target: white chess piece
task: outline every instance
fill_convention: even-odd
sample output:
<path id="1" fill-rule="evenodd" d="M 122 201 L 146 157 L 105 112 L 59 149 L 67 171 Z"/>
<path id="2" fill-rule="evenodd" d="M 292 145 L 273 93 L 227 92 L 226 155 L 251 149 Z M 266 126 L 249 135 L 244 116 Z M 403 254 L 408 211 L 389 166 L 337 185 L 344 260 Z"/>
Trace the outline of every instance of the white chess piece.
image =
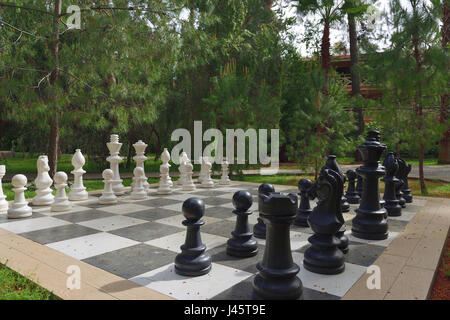
<path id="1" fill-rule="evenodd" d="M 12 189 L 15 194 L 14 200 L 7 212 L 8 218 L 14 219 L 17 218 L 23 218 L 28 217 L 32 215 L 32 210 L 29 206 L 27 201 L 25 200 L 25 196 L 24 191 L 28 189 L 25 187 L 27 183 L 27 179 L 25 175 L 18 174 L 13 177 L 11 182 L 14 188 Z"/>
<path id="2" fill-rule="evenodd" d="M 35 180 L 36 192 L 36 196 L 32 200 L 32 204 L 35 206 L 47 206 L 52 204 L 54 200 L 54 196 L 52 195 L 52 191 L 51 187 L 54 181 L 50 178 L 49 173 L 50 168 L 48 164 L 48 158 L 45 154 L 38 157 L 37 164 L 37 173 L 38 171 L 37 177 Z"/>
<path id="3" fill-rule="evenodd" d="M 186 179 L 186 172 L 185 168 L 186 164 L 190 162 L 186 152 L 182 152 L 181 156 L 180 154 L 179 165 L 179 170 L 180 174 L 178 182 L 178 184 L 182 186 L 185 183 Z"/>
<path id="4" fill-rule="evenodd" d="M 223 158 L 222 165 L 221 163 L 222 170 L 222 174 L 221 179 L 219 182 L 220 185 L 230 185 L 231 181 L 230 181 L 228 173 L 229 173 L 229 169 L 228 168 L 229 164 L 226 158 Z"/>
<path id="5" fill-rule="evenodd" d="M 110 142 L 106 144 L 110 152 L 110 156 L 106 159 L 110 164 L 110 169 L 114 172 L 114 177 L 112 181 L 112 187 L 115 195 L 122 195 L 125 193 L 123 183 L 122 185 L 122 180 L 120 177 L 119 167 L 119 163 L 124 159 L 119 156 L 119 152 L 122 146 L 122 143 L 119 143 L 119 136 L 116 134 L 112 134 L 110 137 Z"/>
<path id="6" fill-rule="evenodd" d="M 185 173 L 185 178 L 184 182 L 182 186 L 182 190 L 185 191 L 192 191 L 196 190 L 195 184 L 193 182 L 192 178 L 193 170 L 193 166 L 191 162 L 187 162 L 184 167 Z"/>
<path id="7" fill-rule="evenodd" d="M 118 202 L 118 199 L 113 191 L 112 186 L 112 182 L 114 175 L 113 171 L 110 169 L 105 169 L 102 174 L 102 176 L 104 180 L 104 189 L 101 196 L 99 198 L 99 203 L 102 204 L 114 204 Z"/>
<path id="8" fill-rule="evenodd" d="M 51 206 L 51 211 L 57 212 L 70 211 L 72 205 L 68 198 L 66 194 L 66 190 L 68 177 L 65 172 L 57 172 L 54 177 L 54 185 L 56 189 L 56 195 L 53 203 Z"/>
<path id="9" fill-rule="evenodd" d="M 148 193 L 149 189 L 149 184 L 146 177 L 145 172 L 145 167 L 144 162 L 148 159 L 145 155 L 145 151 L 148 145 L 146 144 L 141 140 L 140 140 L 134 144 L 133 145 L 134 148 L 136 152 L 136 156 L 133 157 L 136 163 L 136 167 L 140 167 L 144 169 L 144 175 L 146 179 L 145 180 L 143 186 L 144 188 Z M 131 186 L 131 190 L 133 190 L 134 185 L 134 181 Z"/>
<path id="10" fill-rule="evenodd" d="M 205 171 L 205 159 L 204 157 L 200 157 L 199 160 L 200 166 L 201 164 L 198 180 L 198 182 L 201 184 L 204 178 L 205 174 L 204 175 Z"/>
<path id="11" fill-rule="evenodd" d="M 69 201 L 80 201 L 88 199 L 88 193 L 85 188 L 83 184 L 83 174 L 87 172 L 82 169 L 85 163 L 85 159 L 82 154 L 80 149 L 76 149 L 76 151 L 72 158 L 72 163 L 74 170 L 70 172 L 74 175 L 74 182 L 69 193 Z"/>
<path id="12" fill-rule="evenodd" d="M 6 214 L 9 206 L 8 207 L 8 202 L 6 201 L 6 197 L 3 192 L 2 185 L 2 180 L 6 172 L 6 166 L 4 165 L 0 165 L 0 214 Z"/>
<path id="13" fill-rule="evenodd" d="M 172 189 L 171 188 L 173 184 L 170 177 L 169 172 L 170 168 L 170 164 L 168 163 L 170 159 L 170 155 L 167 149 L 165 148 L 161 156 L 161 159 L 163 163 L 160 167 L 160 179 L 159 186 L 157 192 L 159 194 L 168 194 L 172 193 Z"/>
<path id="14" fill-rule="evenodd" d="M 130 198 L 134 200 L 139 200 L 146 199 L 147 197 L 147 192 L 144 187 L 143 185 L 145 180 L 146 180 L 144 169 L 140 167 L 136 167 L 133 172 L 134 176 L 134 180 L 135 182 L 133 190 L 130 195 Z"/>
<path id="15" fill-rule="evenodd" d="M 203 188 L 212 188 L 214 187 L 214 183 L 212 179 L 211 178 L 211 172 L 212 164 L 208 158 L 204 157 L 203 156 L 204 168 L 204 176 L 201 183 L 200 187 Z"/>

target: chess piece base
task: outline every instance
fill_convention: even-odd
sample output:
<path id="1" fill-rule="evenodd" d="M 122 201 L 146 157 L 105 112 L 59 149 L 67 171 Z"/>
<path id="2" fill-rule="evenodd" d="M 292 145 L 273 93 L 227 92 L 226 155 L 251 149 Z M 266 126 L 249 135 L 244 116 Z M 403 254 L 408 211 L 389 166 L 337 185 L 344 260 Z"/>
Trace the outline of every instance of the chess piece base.
<path id="1" fill-rule="evenodd" d="M 35 196 L 32 200 L 32 205 L 35 206 L 47 206 L 51 205 L 54 201 L 54 197 L 50 192 L 49 194 L 40 196 Z"/>
<path id="2" fill-rule="evenodd" d="M 51 207 L 51 211 L 54 212 L 59 212 L 70 211 L 72 207 L 72 205 L 68 200 L 64 202 L 56 205 L 52 205 Z"/>
<path id="3" fill-rule="evenodd" d="M 350 204 L 359 204 L 360 202 L 360 198 L 356 196 L 355 197 L 351 197 L 347 196 L 346 199 L 347 197 L 347 202 Z"/>
<path id="4" fill-rule="evenodd" d="M 84 190 L 74 190 L 74 189 L 70 191 L 68 197 L 70 201 L 79 201 L 88 200 L 88 192 Z"/>
<path id="5" fill-rule="evenodd" d="M 254 225 L 253 230 L 253 234 L 255 238 L 262 239 L 266 239 L 266 226 L 261 218 L 256 219 L 258 220 L 257 224 Z"/>
<path id="6" fill-rule="evenodd" d="M 301 280 L 296 275 L 299 271 L 299 267 L 295 264 L 291 270 L 284 271 L 283 275 L 288 277 L 285 279 L 280 279 L 280 275 L 277 271 L 262 267 L 260 263 L 256 266 L 260 272 L 255 277 L 253 283 L 253 288 L 256 295 L 264 299 L 285 300 L 303 299 L 303 286 Z"/>
<path id="7" fill-rule="evenodd" d="M 312 209 L 308 210 L 298 210 L 297 216 L 296 217 L 293 223 L 294 225 L 302 227 L 309 227 L 309 225 L 307 221 L 312 211 Z"/>
<path id="8" fill-rule="evenodd" d="M 209 254 L 205 253 L 198 255 L 193 255 L 188 251 L 199 251 L 195 249 L 188 249 L 187 251 L 188 253 L 183 252 L 177 255 L 175 261 L 175 272 L 180 275 L 192 277 L 201 276 L 206 274 L 210 272 L 211 268 L 211 264 L 212 260 Z"/>
<path id="9" fill-rule="evenodd" d="M 341 240 L 334 236 L 321 235 L 315 234 L 309 238 L 309 242 L 313 245 L 305 251 L 303 265 L 306 270 L 316 273 L 330 275 L 342 273 L 345 269 L 345 261 L 343 252 L 337 247 L 341 244 Z"/>
<path id="10" fill-rule="evenodd" d="M 242 243 L 239 239 L 229 239 L 227 242 L 227 249 L 226 251 L 228 255 L 236 257 L 242 257 L 242 258 L 255 256 L 258 252 L 257 241 L 252 238 Z"/>
<path id="11" fill-rule="evenodd" d="M 32 208 L 27 205 L 24 206 L 16 208 L 13 207 L 9 208 L 8 212 L 7 213 L 9 219 L 15 219 L 24 218 L 32 216 Z"/>

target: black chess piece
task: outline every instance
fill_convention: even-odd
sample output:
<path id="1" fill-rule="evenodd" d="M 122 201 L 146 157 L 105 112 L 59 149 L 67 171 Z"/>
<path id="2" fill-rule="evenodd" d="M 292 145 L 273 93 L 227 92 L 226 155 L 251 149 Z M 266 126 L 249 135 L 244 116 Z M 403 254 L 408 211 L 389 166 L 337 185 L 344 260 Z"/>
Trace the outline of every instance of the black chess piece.
<path id="1" fill-rule="evenodd" d="M 357 183 L 356 188 L 355 190 L 358 195 L 360 198 L 361 200 L 362 196 L 363 184 L 363 180 L 362 176 L 361 176 L 357 174 Z"/>
<path id="2" fill-rule="evenodd" d="M 300 197 L 300 202 L 296 217 L 294 221 L 295 225 L 303 227 L 309 227 L 307 220 L 309 215 L 312 211 L 310 204 L 310 200 L 314 199 L 314 195 L 310 192 L 314 185 L 312 181 L 308 179 L 301 179 L 298 183 L 298 188 L 300 192 L 298 194 Z"/>
<path id="3" fill-rule="evenodd" d="M 267 299 L 295 299 L 302 298 L 303 288 L 302 281 L 296 276 L 300 269 L 293 261 L 290 243 L 290 227 L 295 217 L 298 204 L 298 200 L 296 195 L 292 194 L 287 195 L 278 193 L 271 193 L 270 195 L 262 197 L 261 209 L 260 216 L 263 218 L 267 228 L 265 249 L 262 261 L 257 264 L 258 273 L 255 277 L 253 283 L 253 287 L 257 296 Z"/>
<path id="4" fill-rule="evenodd" d="M 341 241 L 337 248 L 341 249 L 344 254 L 348 253 L 348 246 L 349 242 L 348 238 L 345 234 L 346 230 L 345 224 L 344 223 L 336 234 L 336 237 Z M 325 166 L 328 168 L 333 170 L 338 173 L 341 178 L 344 187 L 345 181 L 346 183 L 346 178 L 344 174 L 336 160 L 336 155 L 329 155 Z M 350 205 L 347 201 L 346 197 L 342 193 L 341 200 L 341 212 L 345 213 L 350 211 Z"/>
<path id="5" fill-rule="evenodd" d="M 319 200 L 317 205 L 308 219 L 309 224 L 314 233 L 308 240 L 312 245 L 305 251 L 303 264 L 306 269 L 312 272 L 322 274 L 337 274 L 343 272 L 345 268 L 345 261 L 343 252 L 338 247 L 342 242 L 335 236 L 339 231 L 345 222 L 342 214 L 341 203 L 341 199 L 343 192 L 343 182 L 341 176 L 335 171 L 326 166 L 321 169 L 320 175 L 316 183 L 316 191 Z"/>
<path id="6" fill-rule="evenodd" d="M 201 276 L 210 272 L 212 260 L 209 254 L 205 252 L 206 247 L 202 242 L 200 232 L 200 227 L 205 223 L 200 219 L 204 216 L 205 210 L 205 206 L 203 200 L 196 198 L 190 198 L 183 202 L 182 211 L 186 220 L 183 221 L 183 225 L 187 227 L 185 243 L 180 247 L 182 252 L 177 255 L 175 259 L 175 273 L 185 276 Z"/>
<path id="7" fill-rule="evenodd" d="M 397 174 L 397 178 L 401 179 L 403 183 L 400 189 L 402 193 L 402 197 L 405 201 L 407 203 L 412 203 L 413 201 L 413 196 L 411 195 L 411 191 L 409 187 L 408 179 L 408 175 L 410 174 L 412 167 L 410 164 L 406 164 L 406 163 L 403 159 L 399 158 L 397 158 L 398 163 L 399 165 L 399 169 Z"/>
<path id="8" fill-rule="evenodd" d="M 236 209 L 232 212 L 237 215 L 235 229 L 232 233 L 232 238 L 227 241 L 227 254 L 236 257 L 250 257 L 255 256 L 258 252 L 257 242 L 254 238 L 248 222 L 248 216 L 253 213 L 249 208 L 252 206 L 253 200 L 251 193 L 247 191 L 237 191 L 233 196 L 233 204 Z"/>
<path id="9" fill-rule="evenodd" d="M 348 170 L 347 172 L 348 186 L 345 196 L 347 200 L 350 204 L 359 204 L 360 201 L 360 197 L 355 188 L 355 184 L 357 177 L 357 173 L 353 170 Z"/>
<path id="10" fill-rule="evenodd" d="M 384 208 L 386 209 L 389 216 L 401 216 L 401 211 L 402 207 L 399 205 L 399 201 L 396 196 L 395 184 L 399 181 L 395 176 L 398 170 L 398 163 L 393 152 L 389 152 L 384 161 L 383 160 L 383 165 L 386 171 L 386 175 L 382 180 L 385 184 L 385 189 L 383 198 L 385 202 Z"/>
<path id="11" fill-rule="evenodd" d="M 406 208 L 406 201 L 403 197 L 403 193 L 401 189 L 404 183 L 401 179 L 397 179 L 396 183 L 395 184 L 395 188 L 396 198 L 398 199 L 399 203 L 402 208 Z"/>
<path id="12" fill-rule="evenodd" d="M 255 237 L 261 239 L 265 239 L 266 237 L 266 227 L 262 218 L 258 216 L 257 220 L 257 224 L 254 225 L 253 232 Z M 270 193 L 275 192 L 275 190 L 272 184 L 264 183 L 259 186 L 258 191 L 258 211 L 260 215 L 261 209 L 261 203 L 260 196 L 261 194 L 265 195 L 269 195 Z"/>
<path id="13" fill-rule="evenodd" d="M 344 174 L 336 160 L 337 157 L 334 155 L 329 155 L 325 165 L 326 166 L 331 169 L 337 172 L 342 177 L 343 181 L 344 185 L 346 181 L 346 178 Z M 341 200 L 341 204 L 342 212 L 349 212 L 350 210 L 350 205 L 344 195 L 342 195 Z"/>
<path id="14" fill-rule="evenodd" d="M 382 208 L 380 204 L 379 183 L 379 178 L 385 175 L 384 167 L 381 166 L 379 160 L 387 145 L 382 144 L 378 141 L 379 135 L 379 131 L 370 131 L 367 137 L 367 141 L 358 147 L 361 152 L 363 159 L 363 165 L 357 169 L 357 174 L 363 176 L 363 187 L 362 198 L 358 209 L 356 209 L 356 216 L 352 221 L 352 235 L 360 239 L 373 240 L 382 240 L 388 238 L 388 230 L 387 213 L 386 209 Z"/>

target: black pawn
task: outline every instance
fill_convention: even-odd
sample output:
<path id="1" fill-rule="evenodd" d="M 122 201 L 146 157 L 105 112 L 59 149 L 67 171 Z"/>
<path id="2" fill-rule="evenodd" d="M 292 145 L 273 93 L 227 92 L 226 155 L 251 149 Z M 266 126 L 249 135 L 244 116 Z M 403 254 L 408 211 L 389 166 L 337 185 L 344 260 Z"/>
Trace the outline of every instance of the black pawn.
<path id="1" fill-rule="evenodd" d="M 357 173 L 353 170 L 348 170 L 347 172 L 348 186 L 345 196 L 347 200 L 350 204 L 359 204 L 360 201 L 360 197 L 355 188 L 355 184 L 357 177 Z"/>
<path id="2" fill-rule="evenodd" d="M 398 163 L 393 152 L 389 152 L 384 161 L 383 165 L 386 171 L 386 176 L 382 180 L 385 184 L 385 189 L 383 198 L 385 202 L 384 208 L 387 210 L 388 216 L 401 216 L 401 206 L 399 205 L 399 201 L 396 197 L 396 193 L 395 184 L 399 181 L 395 176 L 398 170 Z"/>
<path id="3" fill-rule="evenodd" d="M 310 200 L 314 198 L 310 191 L 314 185 L 311 180 L 307 179 L 301 179 L 298 184 L 299 193 L 300 197 L 300 202 L 296 218 L 295 217 L 294 224 L 303 227 L 309 227 L 307 220 L 309 216 L 312 211 L 310 204 Z"/>
<path id="4" fill-rule="evenodd" d="M 231 233 L 233 237 L 227 241 L 227 254 L 236 257 L 251 257 L 256 255 L 258 251 L 257 241 L 253 238 L 253 234 L 250 230 L 250 227 L 248 221 L 248 216 L 253 213 L 249 209 L 252 205 L 253 201 L 251 193 L 247 191 L 237 191 L 233 196 L 233 204 L 236 209 L 232 212 L 237 215 L 235 230 Z"/>
<path id="5" fill-rule="evenodd" d="M 267 196 L 271 193 L 275 192 L 273 185 L 266 183 L 259 185 L 258 192 L 258 209 L 259 215 L 261 212 L 261 195 L 265 195 Z M 261 239 L 265 239 L 266 237 L 266 226 L 262 218 L 258 217 L 257 220 L 257 224 L 254 225 L 253 232 L 255 237 Z"/>
<path id="6" fill-rule="evenodd" d="M 404 183 L 401 179 L 397 179 L 396 183 L 395 184 L 395 188 L 396 198 L 398 199 L 399 203 L 402 208 L 406 208 L 406 201 L 403 197 L 403 193 L 401 189 Z"/>
<path id="7" fill-rule="evenodd" d="M 363 180 L 362 176 L 360 176 L 356 171 L 357 175 L 357 181 L 356 188 L 355 190 L 358 195 L 360 198 L 361 200 L 362 196 L 363 184 Z"/>
<path id="8" fill-rule="evenodd" d="M 379 183 L 379 178 L 385 175 L 385 171 L 384 167 L 380 165 L 379 159 L 386 148 L 386 145 L 379 143 L 379 131 L 369 131 L 367 141 L 358 147 L 361 152 L 363 159 L 363 165 L 357 169 L 357 174 L 362 176 L 364 180 L 363 185 L 363 191 L 361 201 L 358 209 L 356 209 L 356 216 L 352 221 L 352 235 L 358 238 L 368 240 L 385 240 L 388 236 L 388 230 L 387 213 L 386 209 L 382 208 L 380 204 Z"/>
<path id="9" fill-rule="evenodd" d="M 408 179 L 408 175 L 410 174 L 412 167 L 410 164 L 406 164 L 406 163 L 403 159 L 399 158 L 397 160 L 399 165 L 399 169 L 397 175 L 397 177 L 403 181 L 403 185 L 401 187 L 401 191 L 403 194 L 402 196 L 406 203 L 412 203 L 413 201 L 413 197 L 411 194 L 411 190 L 409 187 Z"/>
<path id="10" fill-rule="evenodd" d="M 186 219 L 183 223 L 187 228 L 185 243 L 180 247 L 182 252 L 177 255 L 175 259 L 175 273 L 185 276 L 199 276 L 207 274 L 211 269 L 211 258 L 209 254 L 205 253 L 206 247 L 202 242 L 200 232 L 200 227 L 205 223 L 200 219 L 204 216 L 205 210 L 205 206 L 203 200 L 196 198 L 190 198 L 183 202 L 182 211 Z"/>
<path id="11" fill-rule="evenodd" d="M 322 274 L 335 274 L 342 273 L 345 268 L 345 261 L 343 252 L 337 247 L 342 243 L 336 236 L 344 223 L 340 204 L 343 191 L 343 183 L 340 175 L 335 171 L 325 166 L 321 170 L 320 176 L 316 182 L 317 193 L 319 199 L 318 204 L 314 209 L 308 220 L 310 226 L 314 233 L 308 240 L 312 245 L 305 251 L 303 264 L 306 269 L 312 272 Z"/>
<path id="12" fill-rule="evenodd" d="M 403 193 L 403 198 L 405 199 L 406 203 L 412 203 L 413 199 L 408 183 L 408 176 L 410 173 L 412 168 L 410 164 L 406 164 L 403 159 L 400 159 L 402 163 L 402 176 L 403 184 L 401 189 Z"/>
<path id="13" fill-rule="evenodd" d="M 303 288 L 302 281 L 296 276 L 300 269 L 293 261 L 290 243 L 290 227 L 295 217 L 298 204 L 297 196 L 293 194 L 286 195 L 278 193 L 272 193 L 268 196 L 264 196 L 260 214 L 267 226 L 267 231 L 266 244 L 263 258 L 261 262 L 257 264 L 258 274 L 254 277 L 253 286 L 256 295 L 266 299 L 295 299 L 302 298 Z"/>

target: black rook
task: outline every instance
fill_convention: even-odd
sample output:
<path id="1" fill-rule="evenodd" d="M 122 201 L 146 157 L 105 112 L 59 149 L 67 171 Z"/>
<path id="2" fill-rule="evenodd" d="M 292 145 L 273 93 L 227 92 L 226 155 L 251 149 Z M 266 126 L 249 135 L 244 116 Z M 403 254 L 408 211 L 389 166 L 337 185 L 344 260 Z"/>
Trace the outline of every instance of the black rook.
<path id="1" fill-rule="evenodd" d="M 272 193 L 268 196 L 264 196 L 261 208 L 260 216 L 264 219 L 267 229 L 265 250 L 262 262 L 257 264 L 258 274 L 254 277 L 253 286 L 256 294 L 261 297 L 267 299 L 297 299 L 302 297 L 303 287 L 301 280 L 296 276 L 300 270 L 299 266 L 293 262 L 290 243 L 290 226 L 295 218 L 298 202 L 297 196 L 293 194 L 286 195 L 278 193 Z"/>

